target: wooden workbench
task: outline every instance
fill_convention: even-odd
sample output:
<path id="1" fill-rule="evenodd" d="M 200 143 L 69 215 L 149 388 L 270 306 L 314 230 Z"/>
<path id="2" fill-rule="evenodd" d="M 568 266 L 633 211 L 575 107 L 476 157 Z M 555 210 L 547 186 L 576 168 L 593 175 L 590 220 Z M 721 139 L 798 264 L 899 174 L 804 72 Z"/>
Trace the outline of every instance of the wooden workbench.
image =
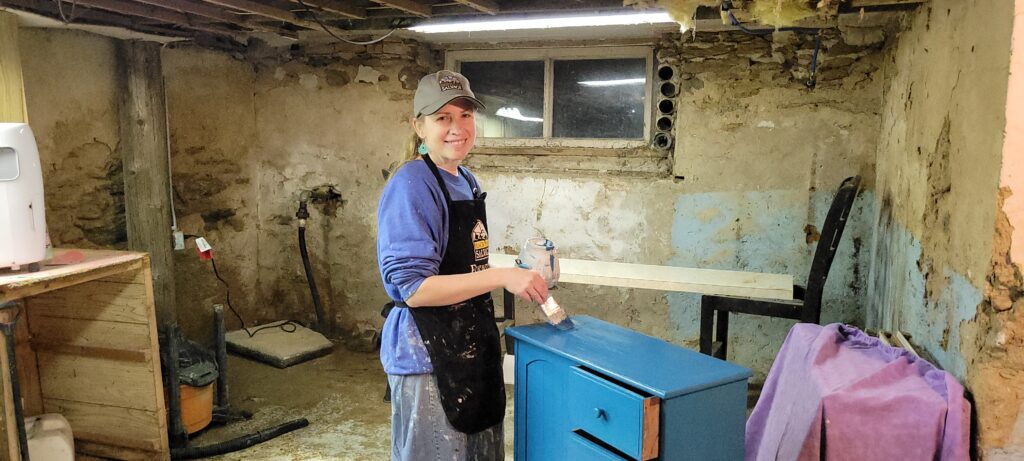
<path id="1" fill-rule="evenodd" d="M 793 276 L 784 274 L 775 274 L 635 264 L 559 258 L 560 274 L 559 283 L 577 283 L 604 286 L 651 289 L 728 296 L 789 300 L 793 299 Z M 490 254 L 488 263 L 493 267 L 514 267 L 516 255 Z"/>
<path id="2" fill-rule="evenodd" d="M 83 457 L 91 456 L 119 459 L 169 459 L 165 408 L 149 258 L 147 254 L 104 250 L 57 250 L 53 260 L 45 261 L 39 272 L 0 270 L 0 303 L 15 301 L 21 305 L 21 314 L 6 311 L 8 322 L 18 314 L 16 359 L 25 416 L 46 413 L 61 413 L 69 422 L 75 437 L 76 452 Z M 1 458 L 20 459 L 14 417 L 6 353 L 1 353 L 5 394 L 3 416 L 7 431 L 7 450 L 0 452 Z M 77 260 L 69 264 L 55 264 L 55 260 Z"/>

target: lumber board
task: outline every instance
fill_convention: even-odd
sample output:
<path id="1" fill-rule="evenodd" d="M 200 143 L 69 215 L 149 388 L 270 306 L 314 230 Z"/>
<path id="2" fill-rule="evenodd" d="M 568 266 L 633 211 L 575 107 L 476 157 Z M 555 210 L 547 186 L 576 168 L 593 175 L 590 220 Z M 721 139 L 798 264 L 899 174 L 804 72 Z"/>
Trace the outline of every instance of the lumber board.
<path id="1" fill-rule="evenodd" d="M 10 13 L 0 11 L 0 123 L 24 123 L 28 122 L 24 93 L 24 87 L 18 40 L 18 20 L 16 16 Z"/>
<path id="2" fill-rule="evenodd" d="M 46 344 L 129 351 L 141 351 L 150 349 L 150 327 L 144 324 L 51 317 L 37 314 L 30 309 L 29 314 L 29 326 L 37 346 L 42 348 Z"/>
<path id="3" fill-rule="evenodd" d="M 148 323 L 147 302 L 147 291 L 144 285 L 108 283 L 88 283 L 38 295 L 27 301 L 32 316 L 131 323 L 144 325 Z"/>
<path id="4" fill-rule="evenodd" d="M 159 411 L 156 394 L 159 388 L 154 388 L 152 364 L 141 363 L 92 357 L 41 350 L 37 352 L 41 388 L 43 399 L 56 399 L 143 410 Z"/>
<path id="5" fill-rule="evenodd" d="M 83 459 L 81 455 L 105 460 L 114 459 L 130 461 L 162 461 L 168 458 L 167 454 L 160 453 L 117 446 L 111 446 L 107 444 L 92 442 L 85 440 L 79 440 L 76 438 L 75 443 L 76 459 Z"/>
<path id="6" fill-rule="evenodd" d="M 573 283 L 632 288 L 638 288 L 729 296 L 736 296 L 788 300 L 793 299 L 793 279 L 791 275 L 692 268 L 608 262 L 560 258 L 560 274 L 559 283 Z M 515 255 L 491 254 L 489 258 L 491 267 L 514 267 Z"/>
<path id="7" fill-rule="evenodd" d="M 16 347 L 16 357 L 21 395 L 23 399 L 24 416 L 31 416 L 43 413 L 43 408 L 35 349 L 31 343 L 30 320 L 26 315 L 22 314 L 18 322 L 15 333 Z"/>
<path id="8" fill-rule="evenodd" d="M 14 272 L 0 269 L 0 302 L 6 302 L 68 287 L 132 270 L 137 270 L 148 264 L 148 256 L 144 253 L 107 250 L 81 250 L 59 249 L 55 251 L 55 260 L 73 251 L 81 253 L 85 258 L 81 263 L 64 265 L 54 265 L 52 260 L 42 261 L 42 271 L 30 272 L 26 269 Z"/>
<path id="9" fill-rule="evenodd" d="M 151 411 L 106 406 L 56 399 L 44 399 L 44 407 L 47 413 L 60 413 L 68 420 L 76 440 L 83 440 L 115 446 L 126 447 L 149 451 L 157 451 L 160 446 L 161 433 L 165 429 L 155 422 L 165 419 L 163 416 Z M 117 435 L 111 435 L 111 428 L 117 428 Z"/>

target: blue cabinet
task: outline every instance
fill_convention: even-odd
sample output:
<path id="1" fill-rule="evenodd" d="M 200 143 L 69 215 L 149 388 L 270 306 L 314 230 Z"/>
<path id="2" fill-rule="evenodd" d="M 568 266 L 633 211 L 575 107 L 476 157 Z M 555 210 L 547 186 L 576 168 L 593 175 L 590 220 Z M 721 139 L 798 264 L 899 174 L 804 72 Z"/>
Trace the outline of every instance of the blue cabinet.
<path id="1" fill-rule="evenodd" d="M 577 328 L 565 332 L 544 324 L 508 328 L 505 333 L 515 340 L 515 457 L 516 461 L 579 460 L 743 460 L 747 381 L 751 374 L 747 369 L 587 316 L 572 317 Z"/>

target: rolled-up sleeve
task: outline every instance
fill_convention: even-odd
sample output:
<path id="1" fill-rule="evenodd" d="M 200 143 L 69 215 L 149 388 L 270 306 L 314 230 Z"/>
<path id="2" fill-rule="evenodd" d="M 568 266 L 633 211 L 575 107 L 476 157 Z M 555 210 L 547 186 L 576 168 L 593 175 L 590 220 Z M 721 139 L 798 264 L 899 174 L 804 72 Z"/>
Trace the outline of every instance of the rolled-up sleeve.
<path id="1" fill-rule="evenodd" d="M 378 206 L 378 235 L 377 244 L 378 260 L 381 276 L 389 295 L 395 300 L 405 301 L 415 293 L 426 278 L 437 274 L 447 239 L 447 210 L 443 199 L 436 187 L 431 187 L 428 182 L 410 171 L 410 165 L 406 165 L 386 184 Z"/>

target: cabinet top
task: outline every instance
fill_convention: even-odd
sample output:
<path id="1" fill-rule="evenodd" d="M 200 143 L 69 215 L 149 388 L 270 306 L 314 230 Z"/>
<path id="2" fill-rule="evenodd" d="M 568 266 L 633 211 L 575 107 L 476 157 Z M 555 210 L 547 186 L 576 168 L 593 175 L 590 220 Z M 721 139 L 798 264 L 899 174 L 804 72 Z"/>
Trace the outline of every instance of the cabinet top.
<path id="1" fill-rule="evenodd" d="M 546 323 L 506 328 L 506 334 L 515 338 L 569 359 L 596 371 L 661 398 L 666 399 L 749 378 L 751 374 L 750 370 L 595 318 L 587 316 L 573 316 L 574 330 L 562 331 Z"/>
<path id="2" fill-rule="evenodd" d="M 55 249 L 53 258 L 39 262 L 42 268 L 36 272 L 29 272 L 26 265 L 21 271 L 0 270 L 0 302 L 6 302 L 71 285 L 127 271 L 137 270 L 149 265 L 147 253 L 107 250 L 71 249 Z"/>

